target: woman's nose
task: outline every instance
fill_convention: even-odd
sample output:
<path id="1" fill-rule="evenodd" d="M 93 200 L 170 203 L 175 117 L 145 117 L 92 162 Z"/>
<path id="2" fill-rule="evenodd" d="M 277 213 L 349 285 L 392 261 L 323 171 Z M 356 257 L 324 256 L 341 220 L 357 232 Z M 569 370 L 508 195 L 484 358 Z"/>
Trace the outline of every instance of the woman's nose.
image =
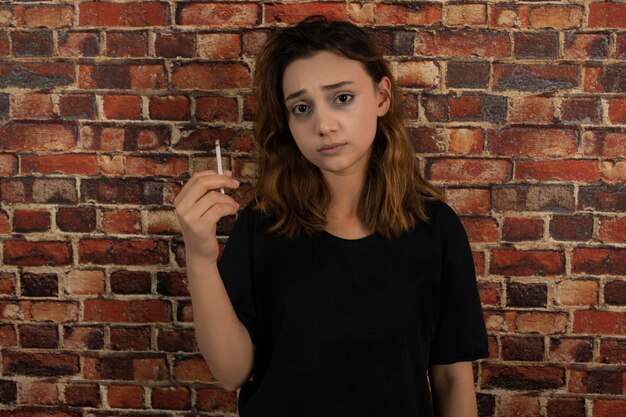
<path id="1" fill-rule="evenodd" d="M 338 122 L 335 116 L 331 110 L 322 106 L 318 106 L 317 111 L 317 127 L 319 136 L 325 136 L 330 135 L 336 132 L 338 127 Z"/>

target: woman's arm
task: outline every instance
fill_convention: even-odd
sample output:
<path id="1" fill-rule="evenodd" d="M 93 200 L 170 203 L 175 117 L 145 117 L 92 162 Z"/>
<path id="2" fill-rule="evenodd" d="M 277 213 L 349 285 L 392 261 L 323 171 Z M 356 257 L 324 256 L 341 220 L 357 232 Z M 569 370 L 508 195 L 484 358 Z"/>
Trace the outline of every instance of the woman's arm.
<path id="1" fill-rule="evenodd" d="M 429 369 L 429 376 L 436 417 L 477 417 L 477 407 L 472 366 L 471 362 L 458 362 L 453 364 L 443 365 L 432 365 Z"/>

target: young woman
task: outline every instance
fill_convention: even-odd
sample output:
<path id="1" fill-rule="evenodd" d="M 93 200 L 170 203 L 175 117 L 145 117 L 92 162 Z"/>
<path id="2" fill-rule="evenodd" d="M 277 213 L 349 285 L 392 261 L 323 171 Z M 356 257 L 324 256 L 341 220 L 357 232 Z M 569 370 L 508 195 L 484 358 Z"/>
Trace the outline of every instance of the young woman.
<path id="1" fill-rule="evenodd" d="M 487 343 L 470 247 L 461 223 L 437 190 L 420 176 L 409 138 L 405 130 L 396 87 L 388 65 L 364 30 L 344 21 L 329 21 L 317 15 L 273 34 L 256 60 L 254 87 L 260 107 L 255 126 L 259 173 L 255 199 L 239 215 L 219 263 L 216 224 L 221 217 L 238 213 L 239 204 L 218 189 L 239 187 L 229 172 L 222 176 L 210 171 L 195 173 L 175 201 L 186 246 L 187 270 L 199 348 L 217 380 L 229 391 L 240 387 L 239 416 L 321 416 L 468 417 L 477 415 L 471 361 L 488 356 Z"/>

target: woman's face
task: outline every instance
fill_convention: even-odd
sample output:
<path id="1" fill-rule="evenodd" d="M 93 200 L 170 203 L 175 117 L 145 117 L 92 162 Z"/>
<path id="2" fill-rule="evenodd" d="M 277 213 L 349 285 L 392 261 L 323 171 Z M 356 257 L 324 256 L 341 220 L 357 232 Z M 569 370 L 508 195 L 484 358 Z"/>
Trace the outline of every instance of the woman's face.
<path id="1" fill-rule="evenodd" d="M 308 160 L 319 168 L 325 176 L 331 175 L 364 174 L 371 150 L 377 127 L 377 118 L 384 115 L 388 109 L 391 84 L 389 79 L 384 76 L 376 86 L 360 61 L 348 59 L 328 51 L 321 51 L 310 57 L 296 60 L 286 67 L 282 81 L 289 128 L 299 149 Z"/>

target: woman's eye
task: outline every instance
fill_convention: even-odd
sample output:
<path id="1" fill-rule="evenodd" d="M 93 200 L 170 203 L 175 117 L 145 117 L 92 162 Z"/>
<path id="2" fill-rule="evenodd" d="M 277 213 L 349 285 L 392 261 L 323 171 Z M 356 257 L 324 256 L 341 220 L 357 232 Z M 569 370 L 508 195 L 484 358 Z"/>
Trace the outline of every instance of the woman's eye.
<path id="1" fill-rule="evenodd" d="M 298 104 L 292 108 L 293 113 L 297 115 L 299 115 L 307 113 L 309 110 L 308 111 L 309 106 L 304 104 Z"/>
<path id="2" fill-rule="evenodd" d="M 352 100 L 353 98 L 354 97 L 350 94 L 341 94 L 337 96 L 335 100 L 339 103 L 344 104 Z"/>

